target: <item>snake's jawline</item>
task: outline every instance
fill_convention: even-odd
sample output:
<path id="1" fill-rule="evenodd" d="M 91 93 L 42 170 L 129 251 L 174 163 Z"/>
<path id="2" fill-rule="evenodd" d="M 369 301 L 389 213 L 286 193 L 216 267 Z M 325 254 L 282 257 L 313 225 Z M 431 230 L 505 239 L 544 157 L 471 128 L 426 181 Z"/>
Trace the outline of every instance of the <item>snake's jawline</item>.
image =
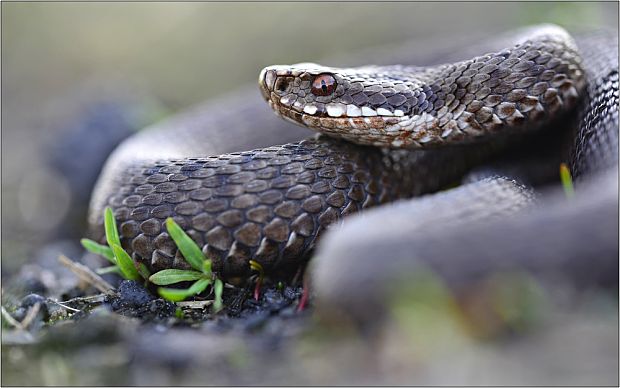
<path id="1" fill-rule="evenodd" d="M 583 88 L 578 92 L 570 83 L 559 88 L 556 96 L 550 100 L 534 104 L 535 107 L 522 114 L 516 109 L 509 116 L 503 115 L 501 120 L 494 113 L 493 120 L 480 124 L 473 113 L 463 112 L 467 126 L 461 131 L 456 124 L 441 126 L 439 119 L 423 115 L 424 127 L 400 129 L 393 131 L 389 127 L 399 126 L 399 122 L 415 122 L 416 117 L 383 117 L 379 116 L 369 117 L 337 118 L 321 116 L 317 117 L 299 112 L 293 109 L 270 102 L 277 115 L 295 124 L 307 127 L 320 133 L 325 133 L 333 137 L 364 145 L 395 148 L 428 149 L 445 146 L 469 144 L 503 134 L 510 135 L 537 130 L 570 111 L 577 105 L 578 97 L 583 94 Z"/>
<path id="2" fill-rule="evenodd" d="M 319 117 L 310 119 L 309 115 L 302 114 L 290 108 L 269 103 L 276 109 L 276 114 L 286 120 L 313 130 L 319 133 L 325 133 L 332 137 L 368 146 L 376 146 L 394 149 L 410 148 L 431 150 L 446 147 L 463 146 L 483 142 L 504 141 L 501 139 L 516 138 L 549 128 L 561 123 L 566 128 L 566 117 L 570 116 L 574 118 L 575 108 L 580 101 L 575 89 L 571 86 L 566 93 L 561 93 L 562 97 L 557 99 L 553 105 L 545 107 L 549 109 L 533 112 L 527 116 L 515 117 L 506 122 L 502 121 L 495 124 L 487 124 L 485 129 L 471 117 L 470 121 L 471 125 L 479 130 L 470 129 L 459 135 L 451 135 L 449 141 L 440 141 L 438 137 L 432 137 L 431 141 L 420 142 L 419 139 L 429 133 L 436 133 L 443 130 L 438 125 L 420 130 L 414 138 L 411 131 L 402 131 L 395 134 L 385 131 L 386 124 L 390 124 L 396 118 L 392 117 L 329 118 L 334 127 L 341 127 L 336 130 L 328 130 L 311 124 L 313 120 L 317 121 L 326 117 Z M 353 120 L 358 123 L 376 126 L 372 131 L 381 136 L 382 141 L 373 143 L 366 143 L 366 139 L 360 140 L 356 134 L 347 134 L 340 129 L 350 127 Z M 300 116 L 305 124 L 296 121 Z M 437 124 L 436 118 L 432 123 Z"/>

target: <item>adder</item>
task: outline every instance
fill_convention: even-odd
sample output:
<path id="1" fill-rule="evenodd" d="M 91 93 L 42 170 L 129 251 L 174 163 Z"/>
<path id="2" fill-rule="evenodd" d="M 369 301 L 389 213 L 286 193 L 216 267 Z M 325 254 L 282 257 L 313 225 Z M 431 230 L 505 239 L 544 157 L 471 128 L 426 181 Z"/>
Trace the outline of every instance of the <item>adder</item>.
<path id="1" fill-rule="evenodd" d="M 415 270 L 420 263 L 429 266 L 457 285 L 497 268 L 518 266 L 537 274 L 560 271 L 576 281 L 595 282 L 606 280 L 617 283 L 617 233 L 618 87 L 617 38 L 613 32 L 600 31 L 573 37 L 559 26 L 545 25 L 527 28 L 450 52 L 439 65 L 426 63 L 405 50 L 395 54 L 398 65 L 334 68 L 309 63 L 268 67 L 261 72 L 259 84 L 262 97 L 282 120 L 275 117 L 254 90 L 246 89 L 198 107 L 138 133 L 121 144 L 109 158 L 92 195 L 89 219 L 93 235 L 101 240 L 103 207 L 112 206 L 118 222 L 122 243 L 136 262 L 144 263 L 151 271 L 189 267 L 167 234 L 163 221 L 172 216 L 215 262 L 213 268 L 228 281 L 242 280 L 250 274 L 249 259 L 257 260 L 270 276 L 288 278 L 311 259 L 315 289 L 319 298 L 361 312 L 364 298 L 381 299 L 386 281 Z M 556 181 L 559 162 L 567 162 L 575 180 L 576 193 L 574 199 L 537 189 Z M 309 137 L 305 126 L 324 134 Z"/>

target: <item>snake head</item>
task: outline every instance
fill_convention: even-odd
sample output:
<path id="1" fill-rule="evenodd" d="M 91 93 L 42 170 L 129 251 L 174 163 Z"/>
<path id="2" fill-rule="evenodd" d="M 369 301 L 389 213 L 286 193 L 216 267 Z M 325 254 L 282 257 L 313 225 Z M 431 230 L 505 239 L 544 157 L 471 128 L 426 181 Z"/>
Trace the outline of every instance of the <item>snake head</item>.
<path id="1" fill-rule="evenodd" d="M 427 107 L 429 103 L 424 104 L 427 95 L 431 96 L 432 90 L 419 78 L 411 77 L 411 71 L 417 71 L 422 77 L 425 73 L 423 68 L 396 66 L 377 67 L 371 66 L 344 69 L 324 66 L 312 63 L 299 63 L 301 64 L 269 66 L 261 71 L 259 82 L 262 95 L 277 115 L 291 122 L 337 137 L 348 139 L 358 143 L 376 145 L 385 145 L 385 131 L 392 127 L 402 129 L 397 124 L 408 120 L 411 114 Z M 401 140 L 392 139 L 396 147 L 400 146 Z"/>
<path id="2" fill-rule="evenodd" d="M 263 69 L 259 78 L 259 83 L 263 96 L 277 113 L 282 113 L 283 110 L 297 112 L 301 114 L 330 117 L 341 117 L 335 114 L 334 108 L 339 99 L 344 93 L 343 78 L 338 69 L 327 67 L 312 63 L 300 63 L 291 66 L 281 65 L 271 66 Z M 299 117 L 295 116 L 292 112 L 288 112 L 287 117 L 300 124 L 304 124 Z M 331 110 L 331 116 L 327 110 L 328 105 Z"/>
<path id="3" fill-rule="evenodd" d="M 492 136 L 498 132 L 515 132 L 538 128 L 543 121 L 556 118 L 570 110 L 576 103 L 585 86 L 581 60 L 572 41 L 564 31 L 555 27 L 539 29 L 536 33 L 530 32 L 516 40 L 514 45 L 498 52 L 486 54 L 464 61 L 427 67 L 405 66 L 370 66 L 354 68 L 327 67 L 311 63 L 267 67 L 261 73 L 259 81 L 263 95 L 276 114 L 288 120 L 334 137 L 338 137 L 359 144 L 397 148 L 427 148 L 440 145 L 462 143 Z"/>

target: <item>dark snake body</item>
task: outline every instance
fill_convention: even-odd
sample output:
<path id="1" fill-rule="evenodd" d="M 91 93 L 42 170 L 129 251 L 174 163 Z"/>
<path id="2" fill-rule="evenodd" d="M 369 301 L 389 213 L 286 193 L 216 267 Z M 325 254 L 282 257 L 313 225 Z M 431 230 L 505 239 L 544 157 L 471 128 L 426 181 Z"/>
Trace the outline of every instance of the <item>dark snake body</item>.
<path id="1" fill-rule="evenodd" d="M 340 316 L 344 313 L 365 325 L 374 326 L 389 314 L 382 314 L 393 298 L 408 292 L 408 286 L 417 275 L 432 273 L 459 296 L 479 287 L 495 275 L 528 276 L 549 291 L 557 288 L 563 292 L 618 286 L 618 128 L 619 124 L 618 47 L 616 33 L 610 32 L 585 34 L 577 38 L 588 78 L 588 86 L 570 134 L 563 158 L 569 159 L 575 183 L 575 197 L 569 199 L 559 186 L 542 187 L 532 201 L 532 192 L 507 177 L 489 177 L 443 192 L 408 201 L 402 201 L 366 212 L 364 219 L 352 217 L 342 229 L 323 238 L 318 251 L 314 256 L 312 275 L 317 301 L 322 314 Z M 557 164 L 552 164 L 553 170 L 557 175 Z"/>
<path id="2" fill-rule="evenodd" d="M 167 217 L 173 217 L 214 261 L 214 268 L 227 278 L 248 276 L 250 259 L 258 260 L 268 272 L 289 274 L 306 261 L 320 234 L 343 217 L 366 208 L 403 198 L 434 192 L 455 182 L 472 167 L 502 150 L 504 145 L 484 144 L 411 151 L 359 146 L 340 140 L 322 137 L 251 151 L 233 152 L 267 145 L 277 137 L 283 142 L 300 139 L 304 134 L 293 126 L 268 117 L 269 112 L 241 94 L 179 117 L 135 136 L 124 143 L 110 158 L 100 178 L 91 203 L 90 219 L 95 236 L 101 239 L 103 206 L 112 206 L 119 224 L 122 243 L 136 261 L 146 264 L 151 271 L 188 267 L 166 232 L 163 223 Z M 609 167 L 617 161 L 617 132 L 612 127 L 617 124 L 617 61 L 613 55 L 600 54 L 614 49 L 609 36 L 597 35 L 577 42 L 581 53 L 585 53 L 583 67 L 588 78 L 586 89 L 579 79 L 551 76 L 547 89 L 554 89 L 553 82 L 564 88 L 549 93 L 543 117 L 527 117 L 516 126 L 531 128 L 548 125 L 577 103 L 575 91 L 582 90 L 581 121 L 572 155 L 574 172 L 589 174 Z M 575 67 L 566 61 L 563 69 L 575 72 Z M 514 88 L 505 90 L 505 97 L 514 93 Z M 222 110 L 235 106 L 231 113 Z M 547 69 L 537 68 L 538 75 Z"/>
<path id="3" fill-rule="evenodd" d="M 466 171 L 479 156 L 463 150 L 444 150 L 433 152 L 388 151 L 373 147 L 363 147 L 327 138 L 319 138 L 256 150 L 201 158 L 171 160 L 142 164 L 125 169 L 125 177 L 118 194 L 109 197 L 108 204 L 113 207 L 124 246 L 133 253 L 134 259 L 146 263 L 153 272 L 166 268 L 189 268 L 164 229 L 163 222 L 170 216 L 203 248 L 204 253 L 215 260 L 214 268 L 228 276 L 243 276 L 249 273 L 249 259 L 255 259 L 270 273 L 278 268 L 288 273 L 303 263 L 317 238 L 326 227 L 359 210 L 400 199 L 435 191 L 452 182 Z M 456 156 L 463 162 L 451 163 Z"/>

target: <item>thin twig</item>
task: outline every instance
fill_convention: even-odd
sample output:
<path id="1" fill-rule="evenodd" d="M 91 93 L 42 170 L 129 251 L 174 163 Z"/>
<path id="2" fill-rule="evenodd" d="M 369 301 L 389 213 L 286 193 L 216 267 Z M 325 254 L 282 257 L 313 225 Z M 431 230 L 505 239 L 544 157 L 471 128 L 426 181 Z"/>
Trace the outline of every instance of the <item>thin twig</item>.
<path id="1" fill-rule="evenodd" d="M 212 304 L 213 304 L 213 300 L 207 300 L 203 301 L 190 301 L 176 302 L 177 306 L 182 307 L 194 309 L 202 309 Z"/>
<path id="2" fill-rule="evenodd" d="M 81 312 L 81 310 L 70 307 L 63 304 L 65 302 L 58 302 L 50 299 L 51 302 L 65 309 L 75 312 Z"/>
<path id="3" fill-rule="evenodd" d="M 73 261 L 64 255 L 61 254 L 58 258 L 60 262 L 71 270 L 77 277 L 93 286 L 101 292 L 108 293 L 114 290 L 114 287 L 111 285 L 85 265 L 80 264 Z"/>
<path id="4" fill-rule="evenodd" d="M 12 317 L 4 307 L 5 306 L 1 306 L 1 313 L 2 315 L 10 325 L 18 329 L 21 329 L 21 325 L 20 322 L 19 322 Z"/>
<path id="5" fill-rule="evenodd" d="M 300 276 L 303 272 L 304 267 L 302 266 L 301 265 L 298 269 L 291 282 L 291 285 L 296 285 L 298 281 Z"/>
<path id="6" fill-rule="evenodd" d="M 95 295 L 86 297 L 77 297 L 61 302 L 53 302 L 63 307 L 77 312 L 82 311 L 65 305 L 70 304 L 98 304 L 103 303 L 108 296 L 116 294 L 113 290 L 112 292 L 100 294 Z"/>
<path id="7" fill-rule="evenodd" d="M 17 329 L 25 332 L 28 327 L 34 320 L 41 308 L 41 303 L 39 302 L 30 307 L 26 315 L 23 320 L 19 322 L 13 318 L 3 306 L 1 311 L 3 316 L 7 321 L 11 325 Z"/>
<path id="8" fill-rule="evenodd" d="M 21 322 L 20 325 L 23 330 L 26 330 L 34 320 L 39 312 L 42 304 L 39 301 L 29 308 L 28 312 L 25 317 Z"/>

